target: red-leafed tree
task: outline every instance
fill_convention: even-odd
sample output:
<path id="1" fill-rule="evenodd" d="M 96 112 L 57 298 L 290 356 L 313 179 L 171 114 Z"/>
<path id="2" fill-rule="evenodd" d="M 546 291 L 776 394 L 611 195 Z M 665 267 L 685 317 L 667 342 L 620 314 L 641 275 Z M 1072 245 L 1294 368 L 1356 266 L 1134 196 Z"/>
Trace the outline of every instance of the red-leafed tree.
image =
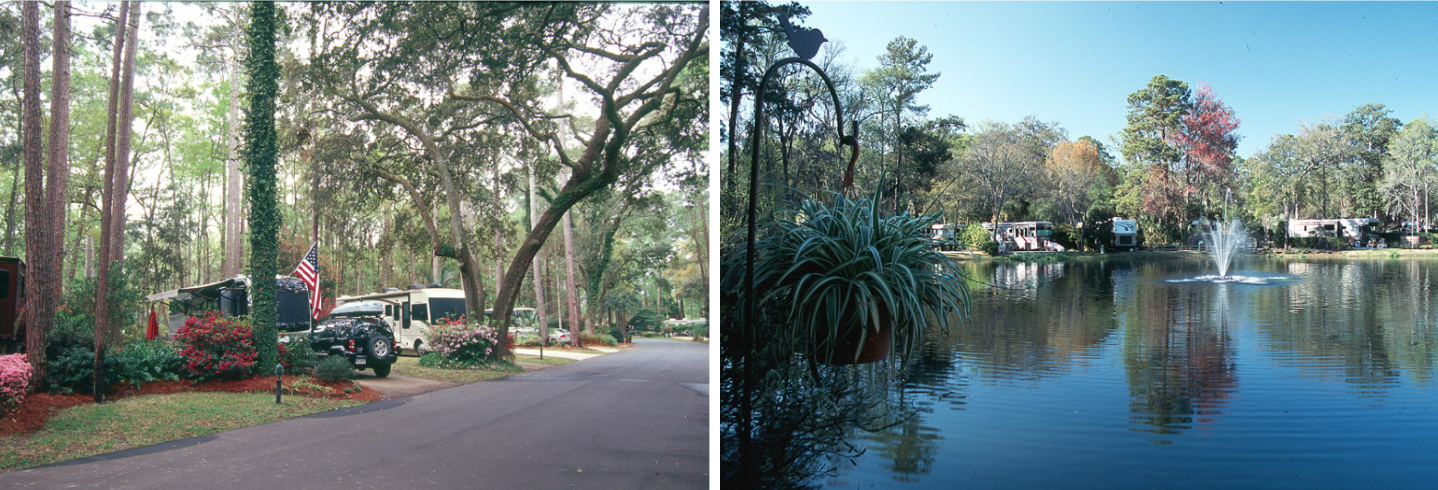
<path id="1" fill-rule="evenodd" d="M 1232 163 L 1239 139 L 1235 131 L 1240 123 L 1233 110 L 1225 105 L 1212 91 L 1211 87 L 1204 84 L 1194 94 L 1191 109 L 1181 119 L 1181 130 L 1170 135 L 1169 143 L 1179 148 L 1183 155 L 1183 198 L 1190 203 L 1198 200 L 1202 210 L 1213 209 L 1212 205 L 1222 202 L 1224 190 L 1231 188 L 1235 175 Z"/>

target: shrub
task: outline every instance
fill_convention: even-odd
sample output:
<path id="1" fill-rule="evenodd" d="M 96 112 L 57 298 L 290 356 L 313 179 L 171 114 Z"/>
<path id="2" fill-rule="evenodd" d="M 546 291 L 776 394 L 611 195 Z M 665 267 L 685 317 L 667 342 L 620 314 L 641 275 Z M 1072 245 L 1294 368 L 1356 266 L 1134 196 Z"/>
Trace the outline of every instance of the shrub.
<path id="1" fill-rule="evenodd" d="M 998 243 L 992 239 L 991 232 L 978 225 L 967 225 L 963 229 L 956 238 L 956 241 L 968 248 L 981 251 L 989 255 L 996 255 L 998 250 Z"/>
<path id="2" fill-rule="evenodd" d="M 136 341 L 110 351 L 105 358 L 107 380 L 133 383 L 138 390 L 143 382 L 149 382 L 179 379 L 179 373 L 185 362 L 185 358 L 181 356 L 173 344 L 166 340 L 157 339 Z"/>
<path id="3" fill-rule="evenodd" d="M 617 346 L 617 341 L 613 336 L 606 334 L 594 334 L 585 332 L 578 335 L 583 345 L 598 345 Z"/>
<path id="4" fill-rule="evenodd" d="M 663 324 L 664 319 L 655 310 L 646 308 L 647 309 L 640 309 L 629 321 L 629 325 L 639 331 L 643 331 L 650 332 L 659 330 Z"/>
<path id="5" fill-rule="evenodd" d="M 45 378 L 46 390 L 62 394 L 85 393 L 93 393 L 94 379 L 94 355 L 93 348 L 76 345 L 70 345 L 63 348 L 49 359 L 47 366 L 47 372 Z"/>
<path id="6" fill-rule="evenodd" d="M 281 363 L 287 372 L 293 374 L 308 373 L 313 371 L 318 361 L 316 353 L 311 349 L 307 338 L 292 336 L 290 343 L 282 343 L 278 344 Z"/>
<path id="7" fill-rule="evenodd" d="M 709 337 L 708 328 L 707 324 L 698 324 L 693 327 L 693 335 L 696 340 Z"/>
<path id="8" fill-rule="evenodd" d="M 511 336 L 510 338 L 511 342 L 516 343 L 520 347 L 529 347 L 527 348 L 541 347 L 541 344 L 539 336 L 535 334 L 522 334 L 524 335 Z"/>
<path id="9" fill-rule="evenodd" d="M 216 312 L 208 312 L 204 319 L 192 317 L 177 331 L 176 339 L 184 348 L 180 354 L 186 359 L 181 372 L 186 376 L 202 381 L 218 377 L 239 378 L 250 374 L 255 367 L 257 356 L 250 326 L 244 321 L 222 316 Z"/>
<path id="10" fill-rule="evenodd" d="M 611 324 L 609 327 L 609 335 L 619 341 L 624 341 L 625 337 L 623 328 L 617 325 Z"/>
<path id="11" fill-rule="evenodd" d="M 472 366 L 445 356 L 436 352 L 432 352 L 423 355 L 418 362 L 421 367 L 440 369 L 464 369 L 472 367 Z"/>
<path id="12" fill-rule="evenodd" d="M 31 367 L 25 354 L 13 354 L 0 357 L 0 412 L 13 409 L 23 402 L 31 377 Z"/>
<path id="13" fill-rule="evenodd" d="M 314 369 L 314 376 L 322 381 L 332 383 L 351 379 L 355 377 L 353 368 L 348 360 L 340 356 L 328 356 L 317 363 Z"/>
<path id="14" fill-rule="evenodd" d="M 467 366 L 481 365 L 486 363 L 498 341 L 496 332 L 488 326 L 478 324 L 472 325 L 466 324 L 462 317 L 452 322 L 442 320 L 432 327 L 427 337 L 427 344 L 438 353 L 451 360 Z"/>

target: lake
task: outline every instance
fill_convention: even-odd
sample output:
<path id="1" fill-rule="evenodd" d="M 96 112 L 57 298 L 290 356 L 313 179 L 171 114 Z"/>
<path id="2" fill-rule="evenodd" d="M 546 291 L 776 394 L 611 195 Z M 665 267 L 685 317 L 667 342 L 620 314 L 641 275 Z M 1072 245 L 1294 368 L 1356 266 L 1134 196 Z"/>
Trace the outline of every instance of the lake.
<path id="1" fill-rule="evenodd" d="M 848 441 L 866 449 L 855 461 L 835 457 L 836 474 L 817 477 L 812 483 L 829 488 L 1423 488 L 1438 478 L 1438 387 L 1434 363 L 1438 345 L 1438 292 L 1433 288 L 1436 262 L 1420 259 L 1273 259 L 1253 256 L 1237 258 L 1229 274 L 1261 277 L 1266 284 L 1185 282 L 1216 270 L 1211 261 L 1197 256 L 1145 257 L 1115 255 L 1106 260 L 1059 263 L 982 262 L 965 265 L 972 280 L 973 315 L 965 326 L 930 334 L 889 390 L 918 412 L 894 427 L 878 432 L 850 431 Z"/>

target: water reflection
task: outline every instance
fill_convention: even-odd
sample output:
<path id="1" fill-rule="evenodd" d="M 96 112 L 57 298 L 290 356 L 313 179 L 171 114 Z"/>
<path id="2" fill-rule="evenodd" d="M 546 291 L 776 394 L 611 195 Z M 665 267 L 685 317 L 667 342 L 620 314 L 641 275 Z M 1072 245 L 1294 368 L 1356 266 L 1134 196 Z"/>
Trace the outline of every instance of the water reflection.
<path id="1" fill-rule="evenodd" d="M 984 262 L 965 264 L 974 300 L 971 321 L 947 334 L 931 331 L 905 367 L 893 366 L 883 392 L 888 405 L 910 407 L 907 418 L 890 417 L 891 426 L 876 432 L 849 430 L 845 438 L 866 453 L 838 464 L 823 486 L 847 488 L 904 484 L 911 487 L 1056 488 L 1078 481 L 1095 488 L 1363 487 L 1379 480 L 1407 488 L 1427 477 L 1425 458 L 1438 434 L 1438 399 L 1434 399 L 1438 328 L 1433 272 L 1438 263 L 1418 260 L 1289 260 L 1246 257 L 1233 266 L 1236 274 L 1278 279 L 1265 284 L 1193 282 L 1183 279 L 1209 273 L 1199 258 L 1092 261 L 1062 264 Z"/>
<path id="2" fill-rule="evenodd" d="M 1211 429 L 1237 384 L 1229 326 L 1229 284 L 1196 284 L 1189 287 L 1145 287 L 1132 306 L 1141 320 L 1124 325 L 1123 358 L 1130 394 L 1131 420 L 1140 426 L 1130 430 L 1159 434 L 1171 434 L 1196 426 Z M 1155 439 L 1155 443 L 1168 443 L 1167 439 Z"/>
<path id="3" fill-rule="evenodd" d="M 1301 263 L 1285 264 L 1289 272 L 1305 279 L 1287 288 L 1268 291 L 1256 298 L 1255 311 L 1264 335 L 1286 354 L 1278 358 L 1278 362 L 1296 369 L 1307 377 L 1337 378 L 1355 386 L 1357 395 L 1379 400 L 1406 375 L 1417 382 L 1432 381 L 1435 349 L 1435 322 L 1432 268 L 1418 261 L 1379 260 L 1320 264 Z"/>

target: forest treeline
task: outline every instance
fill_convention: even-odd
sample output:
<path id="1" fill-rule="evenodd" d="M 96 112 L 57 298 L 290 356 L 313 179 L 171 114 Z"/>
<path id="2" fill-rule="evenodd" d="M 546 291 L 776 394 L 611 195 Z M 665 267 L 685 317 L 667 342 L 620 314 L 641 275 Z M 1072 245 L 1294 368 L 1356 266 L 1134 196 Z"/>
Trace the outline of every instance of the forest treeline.
<path id="1" fill-rule="evenodd" d="M 697 5 L 422 3 L 278 4 L 276 28 L 275 189 L 279 274 L 288 273 L 315 241 L 319 244 L 321 287 L 326 299 L 416 284 L 465 288 L 471 312 L 540 306 L 551 322 L 599 331 L 645 310 L 672 317 L 703 317 L 707 304 L 707 237 L 708 10 Z M 122 279 L 99 290 L 115 289 L 117 328 L 138 331 L 145 308 L 139 296 L 248 273 L 251 252 L 250 178 L 242 130 L 248 117 L 250 4 L 58 3 L 36 7 L 35 30 L 25 20 L 34 3 L 0 3 L 0 205 L 0 255 L 26 257 L 33 278 L 45 270 L 55 273 L 51 309 L 93 308 L 95 279 L 109 259 Z M 35 163 L 51 165 L 45 184 L 65 184 L 52 207 L 26 205 L 41 183 L 24 154 L 58 140 L 59 150 Z M 45 131 L 25 124 L 31 113 L 56 125 Z M 25 70 L 27 38 L 39 63 Z M 116 136 L 130 147 L 116 155 Z M 56 20 L 73 21 L 62 33 Z"/>
<path id="2" fill-rule="evenodd" d="M 1060 233 L 1075 238 L 1080 223 L 1101 224 L 1115 217 L 1137 219 L 1149 245 L 1190 239 L 1193 220 L 1221 215 L 1226 207 L 1254 232 L 1266 231 L 1276 239 L 1289 219 L 1378 217 L 1392 230 L 1414 222 L 1427 229 L 1433 183 L 1438 182 L 1438 129 L 1427 115 L 1401 122 L 1382 103 L 1365 104 L 1342 116 L 1302 122 L 1296 134 L 1274 135 L 1268 145 L 1249 157 L 1238 156 L 1240 114 L 1213 88 L 1159 75 L 1136 81 L 1128 98 L 1112 102 L 1128 108 L 1122 131 L 1114 135 L 1072 135 L 1058 122 L 1031 115 L 1019 121 L 970 120 L 961 115 L 936 115 L 917 101 L 943 74 L 929 69 L 934 56 L 919 40 L 898 36 L 866 67 L 845 61 L 843 39 L 830 39 L 813 60 L 830 77 L 841 102 L 846 134 L 855 122 L 861 150 L 854 183 L 860 196 L 879 191 L 896 212 L 943 213 L 946 223 L 1041 220 L 1055 222 Z M 798 25 L 809 11 L 798 3 L 722 2 L 721 99 L 727 113 L 721 115 L 724 237 L 738 236 L 747 197 L 748 163 L 754 149 L 754 102 L 763 99 L 766 130 L 760 145 L 760 209 L 781 209 L 800 196 L 838 190 L 848 162 L 848 149 L 839 145 L 836 112 L 827 88 L 810 68 L 783 67 L 763 94 L 756 95 L 763 71 L 778 60 L 794 56 L 778 18 L 785 13 Z M 978 97 L 982 94 L 944 94 L 948 97 Z"/>

